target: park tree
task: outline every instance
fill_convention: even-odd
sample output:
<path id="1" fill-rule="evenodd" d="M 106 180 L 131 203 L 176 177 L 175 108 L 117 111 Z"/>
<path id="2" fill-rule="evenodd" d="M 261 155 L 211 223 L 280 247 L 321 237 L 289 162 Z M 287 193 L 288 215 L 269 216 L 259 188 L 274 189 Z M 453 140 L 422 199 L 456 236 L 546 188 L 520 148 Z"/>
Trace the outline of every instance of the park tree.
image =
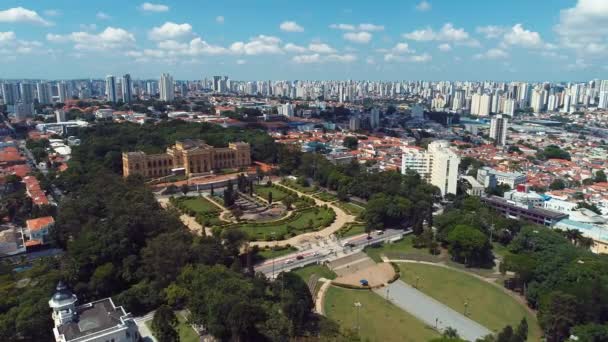
<path id="1" fill-rule="evenodd" d="M 544 331 L 547 342 L 558 342 L 566 340 L 569 337 L 571 328 L 576 325 L 580 318 L 577 306 L 578 298 L 560 291 L 553 291 L 545 296 L 541 301 L 539 312 L 539 322 Z"/>
<path id="2" fill-rule="evenodd" d="M 552 190 L 561 190 L 565 189 L 566 185 L 564 181 L 564 180 L 558 178 L 558 179 L 553 180 L 549 187 Z"/>
<path id="3" fill-rule="evenodd" d="M 578 341 L 601 342 L 608 341 L 608 325 L 602 324 L 592 323 L 588 324 L 576 326 L 572 329 L 571 334 L 576 337 Z"/>
<path id="4" fill-rule="evenodd" d="M 178 333 L 176 329 L 178 322 L 177 318 L 170 306 L 165 305 L 161 305 L 155 312 L 153 318 L 151 326 L 153 332 L 155 337 L 161 342 L 179 342 L 179 337 Z"/>
<path id="5" fill-rule="evenodd" d="M 492 260 L 491 246 L 487 236 L 478 230 L 467 225 L 457 225 L 448 235 L 446 240 L 449 245 L 449 251 L 452 257 L 455 261 L 462 262 L 468 266 L 478 266 L 485 265 Z"/>
<path id="6" fill-rule="evenodd" d="M 180 188 L 180 190 L 183 194 L 184 196 L 189 192 L 190 188 L 188 184 L 182 184 Z"/>
<path id="7" fill-rule="evenodd" d="M 345 137 L 343 141 L 343 146 L 351 150 L 353 150 L 357 149 L 358 144 L 358 140 L 357 138 L 352 136 L 347 136 L 349 137 Z"/>
<path id="8" fill-rule="evenodd" d="M 594 181 L 597 182 L 607 182 L 607 177 L 604 171 L 602 170 L 600 170 L 595 173 Z"/>
<path id="9" fill-rule="evenodd" d="M 268 203 L 271 204 L 273 203 L 273 200 L 272 191 L 268 191 L 267 198 Z"/>
<path id="10" fill-rule="evenodd" d="M 285 206 L 286 206 L 287 210 L 291 210 L 292 208 L 292 206 L 295 201 L 295 199 L 293 195 L 288 195 L 290 196 L 286 196 L 282 201 Z"/>
<path id="11" fill-rule="evenodd" d="M 224 206 L 228 208 L 233 206 L 236 200 L 237 195 L 235 191 L 231 180 L 228 180 L 226 188 L 224 191 L 223 196 L 224 202 Z"/>

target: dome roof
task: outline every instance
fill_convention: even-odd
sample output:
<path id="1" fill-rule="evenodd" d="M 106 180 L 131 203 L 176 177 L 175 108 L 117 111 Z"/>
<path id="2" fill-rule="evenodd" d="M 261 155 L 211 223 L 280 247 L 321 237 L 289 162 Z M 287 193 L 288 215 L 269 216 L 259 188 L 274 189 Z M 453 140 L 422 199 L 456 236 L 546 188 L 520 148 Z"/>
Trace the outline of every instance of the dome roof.
<path id="1" fill-rule="evenodd" d="M 53 296 L 52 298 L 55 302 L 59 302 L 67 300 L 72 300 L 74 296 L 72 292 L 69 289 L 66 284 L 61 281 L 57 284 L 56 289 L 56 291 Z"/>

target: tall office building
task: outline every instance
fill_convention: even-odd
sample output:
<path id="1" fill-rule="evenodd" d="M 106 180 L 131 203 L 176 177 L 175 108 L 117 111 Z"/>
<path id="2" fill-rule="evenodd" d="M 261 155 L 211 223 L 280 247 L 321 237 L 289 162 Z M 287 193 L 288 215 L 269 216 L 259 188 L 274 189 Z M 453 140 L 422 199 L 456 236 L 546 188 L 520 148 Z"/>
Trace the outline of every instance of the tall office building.
<path id="1" fill-rule="evenodd" d="M 571 102 L 571 96 L 568 94 L 566 94 L 564 98 L 563 107 L 561 112 L 565 113 L 569 113 L 570 112 Z"/>
<path id="2" fill-rule="evenodd" d="M 124 103 L 130 103 L 132 100 L 132 83 L 130 74 L 126 74 L 122 77 L 121 86 L 122 94 L 122 98 Z"/>
<path id="3" fill-rule="evenodd" d="M 173 79 L 171 75 L 167 73 L 163 73 L 160 78 L 159 86 L 160 96 L 160 100 L 163 101 L 170 102 L 168 101 L 173 101 L 175 99 L 174 90 L 174 84 Z"/>
<path id="4" fill-rule="evenodd" d="M 221 76 L 213 76 L 213 91 L 216 92 L 221 92 Z"/>
<path id="5" fill-rule="evenodd" d="M 599 99 L 598 108 L 607 109 L 608 109 L 608 91 L 600 91 L 599 94 Z"/>
<path id="6" fill-rule="evenodd" d="M 62 82 L 57 83 L 58 95 L 60 104 L 61 103 L 66 103 L 66 102 L 68 99 L 68 92 L 66 83 L 64 81 L 60 81 Z"/>
<path id="7" fill-rule="evenodd" d="M 555 94 L 551 94 L 548 98 L 547 111 L 551 112 L 556 111 L 556 110 L 558 106 L 558 99 L 556 95 Z"/>
<path id="8" fill-rule="evenodd" d="M 17 101 L 17 90 L 14 84 L 8 83 L 2 83 L 2 95 L 4 104 L 9 105 L 14 105 Z"/>
<path id="9" fill-rule="evenodd" d="M 20 100 L 22 103 L 29 104 L 34 103 L 34 88 L 33 84 L 23 82 L 25 83 L 20 83 L 19 87 L 20 89 Z"/>
<path id="10" fill-rule="evenodd" d="M 115 76 L 109 75 L 106 78 L 106 88 L 105 92 L 107 101 L 115 103 L 117 101 L 116 84 L 116 80 Z"/>
<path id="11" fill-rule="evenodd" d="M 492 118 L 490 128 L 490 138 L 494 139 L 496 145 L 500 146 L 504 146 L 506 143 L 507 132 L 508 126 L 508 119 L 500 115 L 495 116 L 497 117 Z"/>
<path id="12" fill-rule="evenodd" d="M 532 92 L 531 105 L 531 106 L 534 112 L 537 113 L 543 112 L 545 107 L 545 97 L 546 93 L 544 90 L 536 89 Z"/>
<path id="13" fill-rule="evenodd" d="M 49 104 L 52 102 L 51 99 L 51 89 L 48 83 L 43 82 L 39 82 L 36 84 L 37 96 L 38 102 L 41 104 Z"/>

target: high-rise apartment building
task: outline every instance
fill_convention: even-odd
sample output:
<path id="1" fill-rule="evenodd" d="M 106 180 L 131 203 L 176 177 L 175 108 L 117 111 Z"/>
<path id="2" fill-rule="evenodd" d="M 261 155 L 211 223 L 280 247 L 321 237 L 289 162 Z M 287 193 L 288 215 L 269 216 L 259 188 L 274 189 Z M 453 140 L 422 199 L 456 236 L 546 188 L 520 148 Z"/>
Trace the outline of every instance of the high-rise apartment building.
<path id="1" fill-rule="evenodd" d="M 165 101 L 167 102 L 175 100 L 174 87 L 174 83 L 173 79 L 171 75 L 167 73 L 163 73 L 160 78 L 159 86 L 160 98 L 161 101 Z"/>
<path id="2" fill-rule="evenodd" d="M 285 103 L 287 104 L 283 104 L 278 107 L 278 114 L 289 118 L 294 117 L 294 105 L 290 103 Z"/>
<path id="3" fill-rule="evenodd" d="M 377 108 L 372 108 L 370 115 L 370 125 L 372 129 L 378 128 L 380 125 L 380 110 Z"/>
<path id="4" fill-rule="evenodd" d="M 132 83 L 130 74 L 126 74 L 122 77 L 121 86 L 122 94 L 122 98 L 124 103 L 130 103 L 132 100 Z"/>
<path id="5" fill-rule="evenodd" d="M 37 98 L 39 103 L 42 104 L 49 104 L 52 102 L 51 99 L 51 89 L 48 83 L 42 82 L 38 82 L 36 85 Z"/>
<path id="6" fill-rule="evenodd" d="M 508 125 L 508 119 L 500 115 L 495 116 L 497 117 L 492 118 L 490 128 L 490 138 L 494 139 L 496 145 L 501 146 L 505 145 L 506 141 Z"/>
<path id="7" fill-rule="evenodd" d="M 34 92 L 34 85 L 30 83 L 25 82 L 21 83 L 20 83 L 19 87 L 20 91 L 20 101 L 25 104 L 29 104 L 34 103 L 34 97 L 35 99 Z"/>
<path id="8" fill-rule="evenodd" d="M 448 141 L 434 141 L 429 144 L 428 150 L 417 149 L 407 149 L 404 153 L 402 159 L 402 173 L 404 174 L 409 170 L 415 171 L 423 178 L 440 189 L 442 196 L 449 194 L 456 194 L 458 177 L 458 167 L 460 162 L 460 158 L 450 147 Z"/>
<path id="9" fill-rule="evenodd" d="M 67 103 L 65 102 L 69 99 L 67 86 L 65 82 L 63 81 L 59 82 L 61 83 L 57 83 L 57 87 L 59 100 L 60 103 Z"/>
<path id="10" fill-rule="evenodd" d="M 4 104 L 9 105 L 14 105 L 17 101 L 18 96 L 17 91 L 17 90 L 14 84 L 10 83 L 3 83 L 1 89 L 2 87 L 2 95 Z"/>
<path id="11" fill-rule="evenodd" d="M 105 92 L 107 101 L 115 103 L 117 101 L 116 84 L 116 80 L 115 76 L 109 75 L 106 78 L 106 88 Z"/>

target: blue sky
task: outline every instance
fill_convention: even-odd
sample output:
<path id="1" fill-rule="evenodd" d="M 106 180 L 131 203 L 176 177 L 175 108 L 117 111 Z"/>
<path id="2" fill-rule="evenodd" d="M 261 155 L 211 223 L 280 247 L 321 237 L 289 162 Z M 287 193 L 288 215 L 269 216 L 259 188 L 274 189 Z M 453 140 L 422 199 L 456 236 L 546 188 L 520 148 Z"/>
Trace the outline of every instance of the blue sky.
<path id="1" fill-rule="evenodd" d="M 196 79 L 217 74 L 237 79 L 308 79 L 441 80 L 583 80 L 608 77 L 608 0 L 520 0 L 498 1 L 474 0 L 411 0 L 357 1 L 319 0 L 297 1 L 279 0 L 177 1 L 162 0 L 149 2 L 125 0 L 86 1 L 76 0 L 2 0 L 0 9 L 0 78 L 47 78 L 52 79 L 93 77 L 130 72 L 135 78 L 156 78 L 163 72 L 170 72 L 178 79 Z"/>

